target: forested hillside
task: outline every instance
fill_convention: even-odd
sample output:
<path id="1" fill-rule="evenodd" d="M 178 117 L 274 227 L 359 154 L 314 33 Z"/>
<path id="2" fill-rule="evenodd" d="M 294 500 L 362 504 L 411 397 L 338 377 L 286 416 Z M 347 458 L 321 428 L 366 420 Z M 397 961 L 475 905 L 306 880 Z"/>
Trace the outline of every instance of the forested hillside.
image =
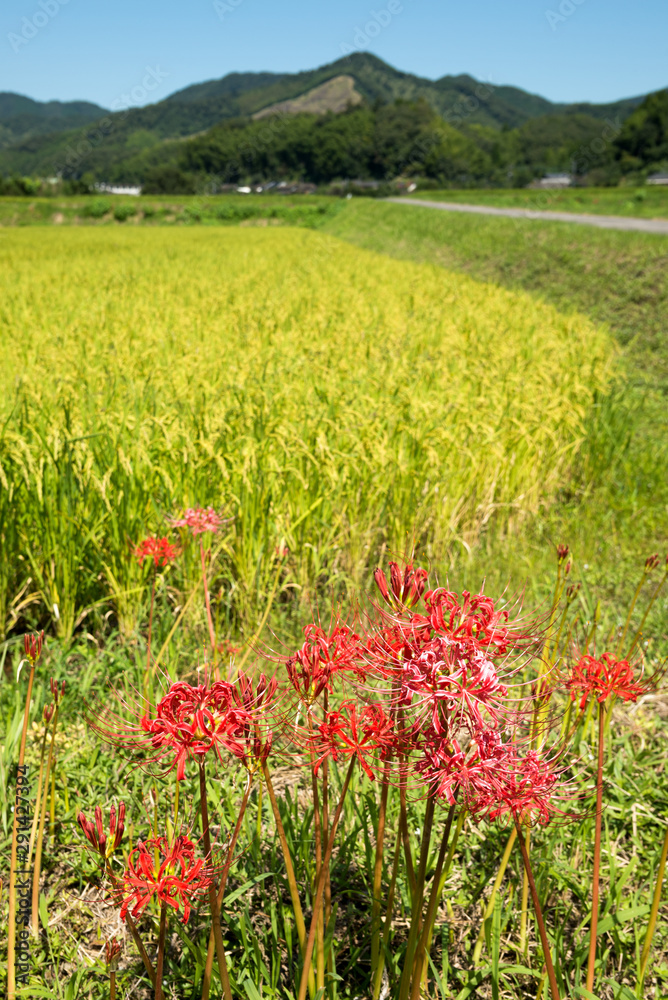
<path id="1" fill-rule="evenodd" d="M 239 73 L 183 89 L 157 104 L 111 113 L 83 102 L 70 105 L 42 105 L 14 95 L 0 96 L 0 176 L 63 177 L 90 185 L 98 181 L 146 185 L 146 190 L 183 192 L 216 189 L 226 184 L 289 180 L 325 184 L 346 178 L 387 182 L 399 176 L 416 176 L 444 185 L 524 186 L 549 171 L 568 171 L 593 184 L 617 183 L 622 176 L 660 168 L 668 158 L 668 92 L 606 105 L 558 105 L 514 87 L 492 87 L 465 75 L 431 81 L 401 72 L 370 55 L 357 53 L 316 70 L 297 74 Z"/>

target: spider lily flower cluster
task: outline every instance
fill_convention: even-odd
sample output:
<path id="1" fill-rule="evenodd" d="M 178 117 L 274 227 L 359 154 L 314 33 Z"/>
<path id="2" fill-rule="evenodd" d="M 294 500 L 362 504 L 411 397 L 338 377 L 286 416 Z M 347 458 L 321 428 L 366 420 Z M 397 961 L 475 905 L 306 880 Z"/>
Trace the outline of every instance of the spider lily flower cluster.
<path id="1" fill-rule="evenodd" d="M 396 1000 L 418 1000 L 426 983 L 432 937 L 459 837 L 473 824 L 505 823 L 510 833 L 504 867 L 516 838 L 520 843 L 527 895 L 531 892 L 545 973 L 553 1000 L 561 996 L 541 902 L 532 869 L 529 830 L 567 816 L 575 759 L 569 755 L 571 724 L 553 725 L 555 706 L 568 704 L 578 715 L 576 726 L 585 723 L 588 706 L 599 705 L 601 719 L 616 699 L 635 700 L 647 687 L 630 655 L 573 651 L 572 639 L 560 644 L 564 616 L 527 616 L 486 594 L 431 588 L 424 569 L 391 563 L 388 575 L 376 570 L 377 597 L 353 621 L 335 613 L 328 624 L 317 619 L 304 626 L 302 646 L 279 660 L 275 675 L 241 673 L 223 681 L 209 668 L 199 684 L 174 679 L 155 702 L 92 718 L 96 731 L 146 773 L 155 790 L 155 814 L 148 829 L 122 859 L 126 806 L 112 807 L 106 826 L 99 805 L 90 821 L 80 812 L 78 825 L 100 866 L 111 898 L 131 932 L 157 996 L 162 997 L 170 912 L 188 921 L 193 910 L 209 912 L 208 947 L 200 989 L 207 1000 L 216 961 L 226 1000 L 241 989 L 225 923 L 227 881 L 240 850 L 251 791 L 258 787 L 258 835 L 262 825 L 262 788 L 266 788 L 282 856 L 299 945 L 288 960 L 286 986 L 298 1000 L 335 996 L 337 876 L 334 850 L 347 796 L 363 788 L 376 790 L 368 947 L 369 995 L 378 1000 L 388 979 Z M 310 785 L 308 821 L 313 853 L 310 881 L 300 877 L 271 774 L 276 761 L 302 767 Z M 244 777 L 239 807 L 229 830 L 210 827 L 208 801 L 217 776 L 238 769 Z M 184 514 L 181 525 L 200 535 L 220 526 L 211 511 Z M 406 880 L 410 901 L 406 931 L 394 922 L 398 879 Z M 571 565 L 566 547 L 557 551 L 559 596 Z M 155 963 L 144 944 L 145 930 L 153 920 L 159 945 Z M 421 813 L 421 826 L 414 840 L 415 809 Z M 567 588 L 567 610 L 578 592 Z M 593 901 L 592 935 L 594 940 L 597 899 Z"/>
<path id="2" fill-rule="evenodd" d="M 171 844 L 166 837 L 151 838 L 138 844 L 131 853 L 121 882 L 123 899 L 120 912 L 121 919 L 125 919 L 129 909 L 134 919 L 138 918 L 154 897 L 160 905 L 168 906 L 181 915 L 184 923 L 188 922 L 193 904 L 213 883 L 213 870 L 205 864 L 204 858 L 195 858 L 195 846 L 190 838 L 180 835 Z M 158 859 L 157 871 L 154 858 L 157 853 Z"/>

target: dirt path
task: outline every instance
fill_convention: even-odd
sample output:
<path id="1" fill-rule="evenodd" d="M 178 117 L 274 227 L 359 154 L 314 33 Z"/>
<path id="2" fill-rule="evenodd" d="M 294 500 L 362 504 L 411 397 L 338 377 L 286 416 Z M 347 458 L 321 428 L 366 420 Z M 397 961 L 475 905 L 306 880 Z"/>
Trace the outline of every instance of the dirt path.
<path id="1" fill-rule="evenodd" d="M 393 203 L 425 207 L 440 210 L 538 220 L 565 222 L 588 225 L 601 228 L 643 232 L 668 235 L 668 220 L 644 219 L 632 217 L 610 216 L 514 208 L 502 208 L 482 205 L 464 204 L 399 197 L 390 197 L 383 200 Z"/>

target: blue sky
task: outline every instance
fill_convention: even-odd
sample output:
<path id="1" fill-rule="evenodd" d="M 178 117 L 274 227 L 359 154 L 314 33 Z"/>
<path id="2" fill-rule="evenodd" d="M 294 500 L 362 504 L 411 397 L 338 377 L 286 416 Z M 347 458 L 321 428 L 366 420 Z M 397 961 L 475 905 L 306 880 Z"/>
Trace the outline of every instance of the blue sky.
<path id="1" fill-rule="evenodd" d="M 299 71 L 329 62 L 354 49 L 368 50 L 400 69 L 430 78 L 465 72 L 493 84 L 513 84 L 556 101 L 608 101 L 668 86 L 668 69 L 665 46 L 668 35 L 668 4 L 663 0 L 525 0 L 338 0 L 326 3 L 318 0 L 155 0 L 2 0 L 0 15 L 0 91 L 14 91 L 39 99 L 88 99 L 109 107 L 134 89 L 133 104 L 158 100 L 181 87 L 239 70 Z M 151 90 L 141 85 L 152 69 Z"/>

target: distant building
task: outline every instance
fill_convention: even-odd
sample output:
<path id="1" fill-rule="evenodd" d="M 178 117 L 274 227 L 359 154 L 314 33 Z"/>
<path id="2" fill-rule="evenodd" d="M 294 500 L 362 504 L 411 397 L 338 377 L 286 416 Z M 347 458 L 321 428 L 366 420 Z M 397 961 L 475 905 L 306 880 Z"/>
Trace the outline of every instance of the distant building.
<path id="1" fill-rule="evenodd" d="M 573 182 L 573 175 L 566 173 L 548 173 L 543 178 L 534 180 L 528 187 L 542 189 L 559 189 L 572 186 Z"/>
<path id="2" fill-rule="evenodd" d="M 668 185 L 668 172 L 657 172 L 647 176 L 646 183 L 650 185 Z"/>
<path id="3" fill-rule="evenodd" d="M 141 194 L 141 187 L 137 186 L 121 186 L 99 183 L 94 185 L 96 191 L 104 193 L 121 195 L 138 196 Z"/>

